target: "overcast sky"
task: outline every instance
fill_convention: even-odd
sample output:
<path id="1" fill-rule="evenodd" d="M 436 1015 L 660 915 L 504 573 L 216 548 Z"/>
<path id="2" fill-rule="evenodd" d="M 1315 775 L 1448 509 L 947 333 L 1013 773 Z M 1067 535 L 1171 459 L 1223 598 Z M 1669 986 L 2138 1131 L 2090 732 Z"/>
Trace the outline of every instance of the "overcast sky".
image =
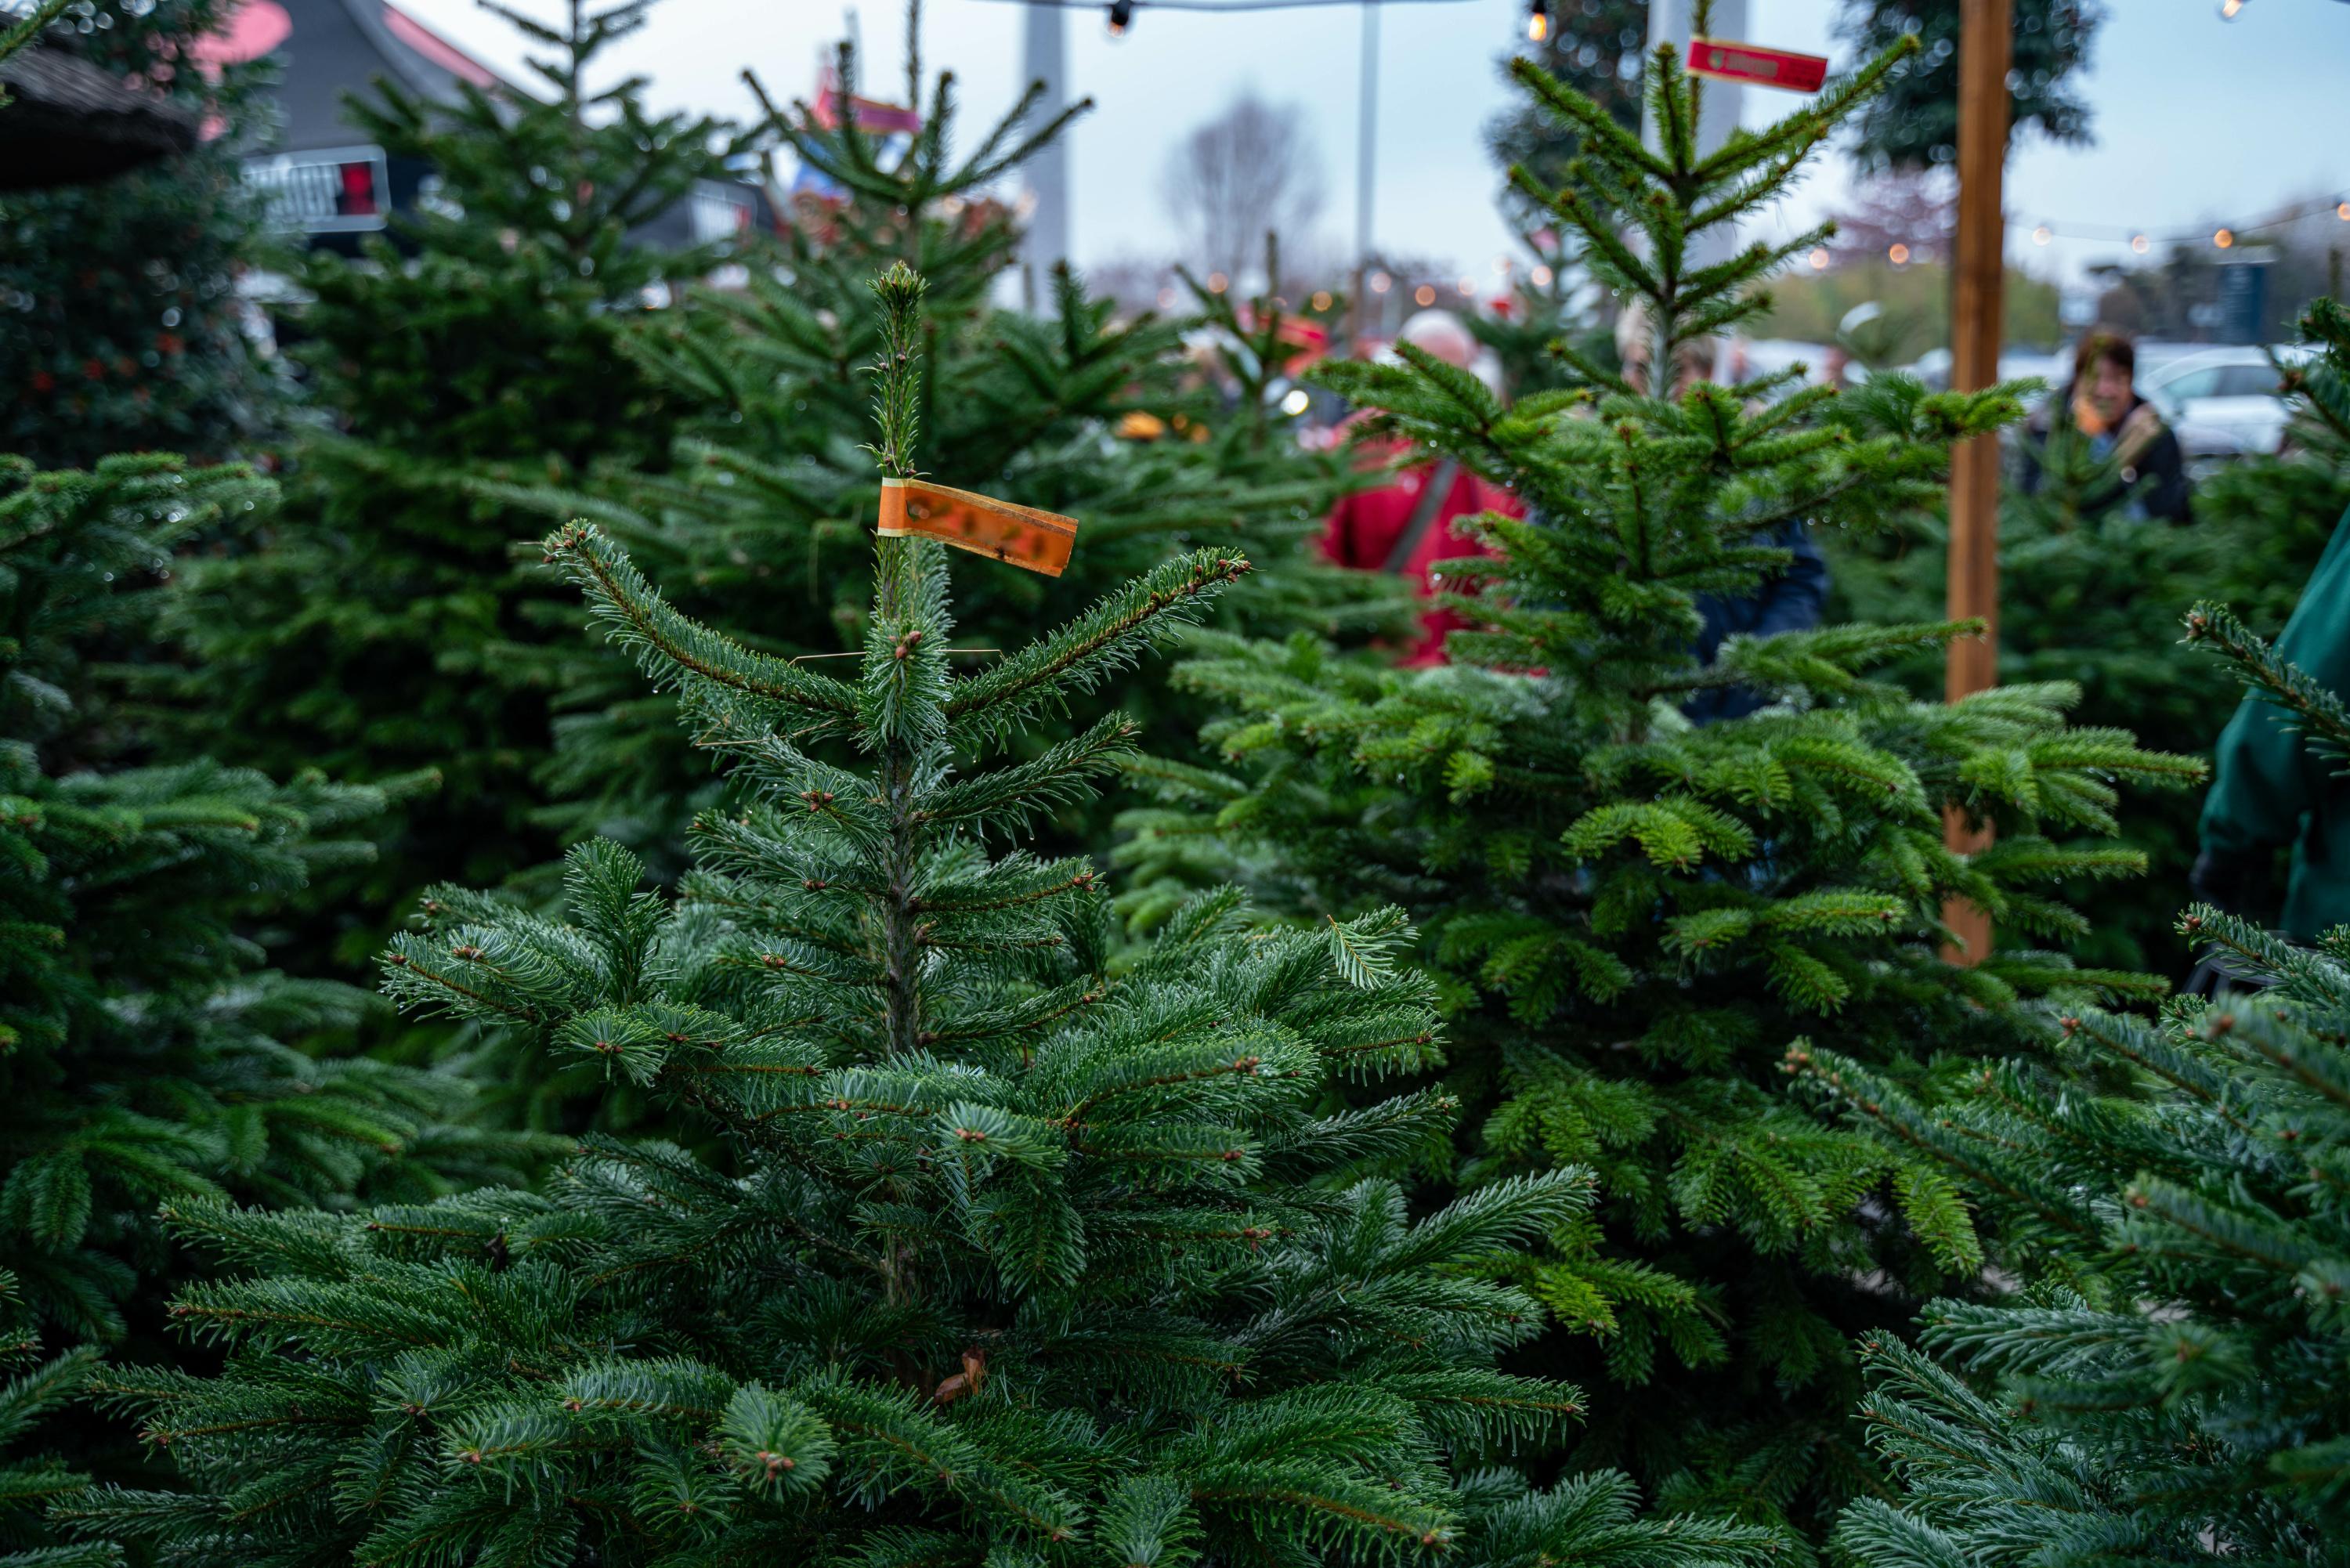
<path id="1" fill-rule="evenodd" d="M 2110 0 L 2086 90 L 2095 113 L 2096 145 L 2082 151 L 2026 144 L 2010 165 L 2011 255 L 2037 271 L 2076 276 L 2084 264 L 2128 255 L 2125 244 L 2064 238 L 2035 247 L 2032 224 L 2197 233 L 2319 193 L 2350 196 L 2350 5 L 2338 0 L 2249 0 L 2234 22 L 2221 21 L 2217 0 Z M 1159 192 L 1169 145 L 1243 88 L 1305 106 L 1325 167 L 1324 238 L 1335 251 L 1353 234 L 1361 23 L 1357 6 L 1219 16 L 1144 9 L 1125 38 L 1110 40 L 1097 10 L 1066 13 L 1070 92 L 1097 100 L 1072 140 L 1073 248 L 1081 265 L 1168 253 L 1174 239 Z M 1380 249 L 1482 269 L 1508 248 L 1480 128 L 1508 99 L 1495 64 L 1522 29 L 1524 0 L 1457 0 L 1381 8 L 1376 235 Z M 664 0 L 618 64 L 650 77 L 657 104 L 737 115 L 752 108 L 738 72 L 750 65 L 778 92 L 806 96 L 822 54 L 857 16 L 875 96 L 903 97 L 904 11 L 892 0 L 847 6 L 835 0 Z M 922 40 L 926 72 L 954 68 L 962 87 L 965 145 L 1013 101 L 1020 84 L 1021 5 L 1002 0 L 927 0 Z M 498 68 L 511 70 L 522 54 L 504 25 L 467 0 L 399 0 L 403 7 Z M 1750 0 L 1749 41 L 1829 54 L 1834 0 Z M 1848 178 L 1840 159 L 1828 160 L 1779 221 L 1806 223 L 1835 205 Z M 1747 93 L 1746 121 L 1762 124 L 1792 99 L 1760 88 Z M 514 0 L 523 11 L 555 16 L 560 0 Z"/>

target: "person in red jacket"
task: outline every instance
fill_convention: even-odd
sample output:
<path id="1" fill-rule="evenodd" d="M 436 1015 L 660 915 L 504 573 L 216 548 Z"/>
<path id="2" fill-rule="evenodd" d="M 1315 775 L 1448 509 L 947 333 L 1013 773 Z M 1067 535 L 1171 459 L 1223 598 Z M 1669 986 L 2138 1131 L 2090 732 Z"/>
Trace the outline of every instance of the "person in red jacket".
<path id="1" fill-rule="evenodd" d="M 1328 518 L 1323 541 L 1324 555 L 1336 564 L 1405 576 L 1424 597 L 1434 594 L 1430 568 L 1440 560 L 1492 553 L 1481 543 L 1452 534 L 1454 521 L 1491 511 L 1513 518 L 1523 514 L 1515 498 L 1447 459 L 1431 458 L 1394 472 L 1384 485 L 1342 497 Z M 1466 369 L 1476 357 L 1476 342 L 1455 316 L 1431 308 L 1408 320 L 1399 337 L 1449 363 Z M 1451 630 L 1471 624 L 1450 608 L 1431 605 L 1421 616 L 1419 635 L 1400 662 L 1407 668 L 1445 663 L 1444 641 Z M 1378 462 L 1392 461 L 1407 449 L 1394 444 L 1363 449 Z"/>

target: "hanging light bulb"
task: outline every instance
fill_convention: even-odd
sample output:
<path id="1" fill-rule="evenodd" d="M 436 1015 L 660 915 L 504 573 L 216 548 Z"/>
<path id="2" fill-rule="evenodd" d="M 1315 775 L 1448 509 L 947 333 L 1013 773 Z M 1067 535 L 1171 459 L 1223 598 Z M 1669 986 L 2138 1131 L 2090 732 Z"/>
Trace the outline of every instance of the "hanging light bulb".
<path id="1" fill-rule="evenodd" d="M 1527 36 L 1530 42 L 1544 43 L 1549 36 L 1550 26 L 1547 0 L 1532 0 L 1527 25 Z"/>
<path id="2" fill-rule="evenodd" d="M 2233 20 L 2243 8 L 2246 0 L 2222 0 L 2220 14 L 2223 20 Z"/>
<path id="3" fill-rule="evenodd" d="M 1124 36 L 1131 24 L 1135 6 L 1135 0 L 1111 0 L 1107 7 L 1107 28 L 1108 36 L 1115 39 Z"/>
<path id="4" fill-rule="evenodd" d="M 2337 218 L 2345 222 L 2350 222 L 2350 201 L 2346 201 L 2338 204 L 2335 210 Z"/>
<path id="5" fill-rule="evenodd" d="M 2053 231 L 2048 225 L 2043 224 L 2034 228 L 2032 238 L 2036 244 L 2046 246 L 2053 240 Z"/>
<path id="6" fill-rule="evenodd" d="M 1905 244 L 1897 242 L 1888 246 L 1887 254 L 1888 260 L 1896 266 L 1905 265 L 1909 260 L 1911 254 L 1910 248 Z"/>
<path id="7" fill-rule="evenodd" d="M 2130 242 L 2130 247 L 2134 253 L 2141 254 L 2147 254 L 2150 248 L 2150 238 L 2142 233 L 2132 236 Z"/>
<path id="8" fill-rule="evenodd" d="M 2230 229 L 2223 227 L 2217 231 L 2213 237 L 2213 242 L 2217 247 L 2223 249 L 2230 248 L 2235 244 L 2235 235 Z"/>

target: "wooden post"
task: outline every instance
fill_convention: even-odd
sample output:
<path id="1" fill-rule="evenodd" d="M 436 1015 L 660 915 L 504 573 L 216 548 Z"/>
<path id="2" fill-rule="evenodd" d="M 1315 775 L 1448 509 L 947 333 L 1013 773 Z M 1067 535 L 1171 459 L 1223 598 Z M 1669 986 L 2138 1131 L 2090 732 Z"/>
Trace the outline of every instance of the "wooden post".
<path id="1" fill-rule="evenodd" d="M 1996 382 L 2003 321 L 2003 169 L 2010 130 L 2008 78 L 2012 56 L 2011 0 L 1961 0 L 1958 128 L 1959 202 L 1952 275 L 1952 388 L 1977 390 Z M 1995 435 L 1972 438 L 1954 451 L 1950 499 L 1948 612 L 1952 618 L 1979 618 L 1987 624 L 1985 636 L 1953 643 L 1948 653 L 1946 696 L 1951 702 L 1995 685 L 1997 662 L 1999 446 Z M 1989 954 L 1992 932 L 1987 912 L 1955 899 L 1944 909 L 1944 919 L 1963 946 L 1947 954 L 1953 961 L 1973 963 Z M 1991 833 L 1953 810 L 1946 818 L 1946 842 L 1954 852 L 1973 853 L 1988 846 Z"/>

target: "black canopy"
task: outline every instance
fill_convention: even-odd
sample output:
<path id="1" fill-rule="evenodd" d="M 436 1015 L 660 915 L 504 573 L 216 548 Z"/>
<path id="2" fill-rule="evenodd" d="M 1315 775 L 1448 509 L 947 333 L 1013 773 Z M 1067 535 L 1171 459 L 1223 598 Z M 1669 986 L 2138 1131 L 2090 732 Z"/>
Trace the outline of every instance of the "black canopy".
<path id="1" fill-rule="evenodd" d="M 137 90 L 65 48 L 37 39 L 0 62 L 0 87 L 5 87 L 7 100 L 0 105 L 0 190 L 23 190 L 84 183 L 104 179 L 147 161 L 193 147 L 199 129 L 192 117 L 162 99 Z"/>

